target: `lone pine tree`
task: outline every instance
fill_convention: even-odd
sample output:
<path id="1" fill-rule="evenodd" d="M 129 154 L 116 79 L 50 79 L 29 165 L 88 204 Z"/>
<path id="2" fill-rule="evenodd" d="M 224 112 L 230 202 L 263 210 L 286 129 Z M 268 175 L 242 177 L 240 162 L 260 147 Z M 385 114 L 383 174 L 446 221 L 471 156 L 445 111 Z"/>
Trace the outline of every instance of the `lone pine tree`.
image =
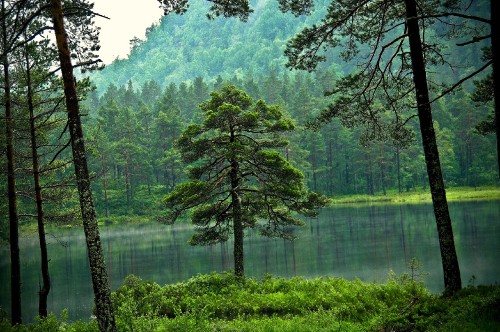
<path id="1" fill-rule="evenodd" d="M 292 213 L 296 212 L 308 216 L 316 216 L 318 208 L 325 205 L 326 201 L 323 197 L 315 193 L 308 193 L 303 182 L 303 174 L 292 166 L 280 153 L 277 149 L 285 147 L 289 143 L 280 136 L 294 129 L 294 125 L 278 106 L 268 106 L 261 100 L 254 102 L 246 93 L 231 86 L 226 86 L 219 92 L 212 92 L 211 99 L 199 105 L 204 113 L 203 124 L 192 124 L 185 129 L 176 143 L 184 161 L 192 165 L 188 170 L 190 181 L 177 186 L 164 200 L 170 213 L 168 220 L 173 222 L 184 212 L 192 210 L 191 220 L 198 230 L 189 243 L 193 245 L 206 245 L 227 241 L 232 233 L 234 240 L 234 269 L 237 276 L 244 276 L 244 259 L 243 240 L 245 228 L 258 228 L 263 236 L 292 239 L 291 227 L 304 224 Z"/>

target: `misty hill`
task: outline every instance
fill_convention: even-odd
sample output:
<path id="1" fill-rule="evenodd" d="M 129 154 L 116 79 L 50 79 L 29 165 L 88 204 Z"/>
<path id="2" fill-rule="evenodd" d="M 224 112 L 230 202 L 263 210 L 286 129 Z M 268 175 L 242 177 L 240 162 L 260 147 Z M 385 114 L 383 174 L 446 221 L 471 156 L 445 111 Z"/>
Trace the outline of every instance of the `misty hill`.
<path id="1" fill-rule="evenodd" d="M 279 11 L 277 1 L 273 0 L 259 0 L 253 4 L 254 13 L 250 15 L 248 22 L 242 22 L 235 18 L 208 20 L 206 15 L 209 4 L 205 1 L 192 2 L 189 10 L 182 16 L 172 14 L 164 17 L 156 24 L 147 29 L 145 40 L 135 39 L 131 42 L 133 46 L 128 59 L 118 59 L 101 71 L 92 75 L 93 80 L 101 92 L 110 84 L 123 85 L 130 79 L 136 84 L 141 85 L 147 81 L 154 80 L 162 86 L 192 80 L 196 77 L 212 79 L 220 75 L 226 79 L 250 74 L 257 77 L 268 74 L 272 67 L 280 71 L 286 70 L 284 66 L 286 62 L 283 52 L 287 40 L 312 22 L 317 22 L 324 14 L 324 7 L 321 0 L 316 7 L 323 10 L 316 10 L 312 15 L 305 17 L 295 17 L 291 14 L 284 14 Z"/>

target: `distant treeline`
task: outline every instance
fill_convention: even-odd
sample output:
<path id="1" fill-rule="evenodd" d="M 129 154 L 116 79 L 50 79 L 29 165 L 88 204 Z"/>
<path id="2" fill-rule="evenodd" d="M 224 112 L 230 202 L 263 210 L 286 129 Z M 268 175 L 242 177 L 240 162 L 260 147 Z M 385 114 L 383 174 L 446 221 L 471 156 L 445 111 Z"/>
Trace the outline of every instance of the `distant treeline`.
<path id="1" fill-rule="evenodd" d="M 189 123 L 200 122 L 202 111 L 196 106 L 209 98 L 209 93 L 227 84 L 233 84 L 249 93 L 255 100 L 264 99 L 268 105 L 279 104 L 295 121 L 297 128 L 288 138 L 291 144 L 280 152 L 305 174 L 309 189 L 331 196 L 357 194 L 384 194 L 389 191 L 409 191 L 428 186 L 428 182 L 416 119 L 408 125 L 415 135 L 408 147 L 396 141 L 380 141 L 370 138 L 370 127 L 345 128 L 336 118 L 316 132 L 307 128 L 307 122 L 315 117 L 330 101 L 323 93 L 328 90 L 338 73 L 331 69 L 315 73 L 281 74 L 272 69 L 269 74 L 257 79 L 250 75 L 242 79 L 236 77 L 226 82 L 220 77 L 212 84 L 208 84 L 200 76 L 190 83 L 170 84 L 164 90 L 156 81 L 149 81 L 138 87 L 131 81 L 122 86 L 110 85 L 101 97 L 94 92 L 87 101 L 89 112 L 86 122 L 87 134 L 91 146 L 93 170 L 98 177 L 94 183 L 98 209 L 101 215 L 112 214 L 148 214 L 161 208 L 161 197 L 185 179 L 185 167 L 175 146 L 176 138 Z M 474 128 L 489 112 L 488 105 L 474 106 L 466 92 L 462 91 L 441 100 L 435 107 L 434 117 L 446 186 L 477 186 L 494 184 L 496 175 L 494 136 L 480 136 Z"/>

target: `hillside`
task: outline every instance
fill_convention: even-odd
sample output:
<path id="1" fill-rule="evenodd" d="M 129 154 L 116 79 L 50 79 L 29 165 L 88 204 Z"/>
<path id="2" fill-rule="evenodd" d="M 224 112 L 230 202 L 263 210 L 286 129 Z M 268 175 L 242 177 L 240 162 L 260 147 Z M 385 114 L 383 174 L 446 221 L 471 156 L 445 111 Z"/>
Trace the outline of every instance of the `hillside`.
<path id="1" fill-rule="evenodd" d="M 282 53 L 287 40 L 301 30 L 304 26 L 318 21 L 324 14 L 324 10 L 318 10 L 308 17 L 295 17 L 291 14 L 284 14 L 279 11 L 277 1 L 271 0 L 260 0 L 253 4 L 254 12 L 246 23 L 234 18 L 210 20 L 206 18 L 208 2 L 204 1 L 192 2 L 189 10 L 182 16 L 173 14 L 163 17 L 160 22 L 147 29 L 145 40 L 135 39 L 129 57 L 125 59 L 117 59 L 100 72 L 91 75 L 101 94 L 111 82 L 116 85 L 124 85 L 129 79 L 138 85 L 151 80 L 156 81 L 160 86 L 192 80 L 196 77 L 201 77 L 206 80 L 215 79 L 218 75 L 228 80 L 236 75 L 240 77 L 250 73 L 256 77 L 268 74 L 271 67 L 283 72 L 286 59 Z M 325 8 L 320 0 L 316 8 Z"/>

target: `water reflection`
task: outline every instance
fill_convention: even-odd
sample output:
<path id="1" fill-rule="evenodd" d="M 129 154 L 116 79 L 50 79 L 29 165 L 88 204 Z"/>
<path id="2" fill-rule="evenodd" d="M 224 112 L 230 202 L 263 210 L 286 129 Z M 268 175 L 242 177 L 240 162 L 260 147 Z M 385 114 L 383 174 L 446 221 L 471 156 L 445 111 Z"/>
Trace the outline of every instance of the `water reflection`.
<path id="1" fill-rule="evenodd" d="M 375 205 L 362 207 L 345 206 L 325 209 L 318 218 L 307 221 L 307 225 L 295 231 L 298 238 L 294 241 L 262 238 L 255 232 L 249 232 L 245 239 L 245 270 L 247 275 L 259 277 L 266 273 L 284 277 L 301 276 L 309 277 L 324 276 L 334 276 L 378 282 L 385 281 L 390 270 L 400 274 L 406 271 L 406 264 L 415 256 L 422 262 L 424 270 L 431 274 L 426 278 L 426 286 L 436 292 L 443 289 L 441 264 L 436 228 L 431 205 Z M 193 232 L 189 225 L 166 226 L 155 224 L 113 227 L 102 229 L 102 240 L 112 289 L 119 287 L 127 275 L 132 274 L 163 284 L 181 281 L 199 273 L 229 270 L 232 266 L 232 242 L 206 247 L 192 247 L 186 244 Z M 464 286 L 474 275 L 476 283 L 491 284 L 499 281 L 500 267 L 497 263 L 500 253 L 500 201 L 457 203 L 450 204 L 458 254 Z M 70 308 L 70 319 L 90 317 L 92 305 L 92 289 L 82 229 L 58 230 L 49 234 L 50 268 L 53 286 L 49 296 L 49 310 L 59 313 L 63 308 Z M 24 319 L 29 321 L 37 312 L 38 299 L 37 294 L 40 278 L 37 240 L 34 236 L 23 238 L 21 243 L 23 295 L 22 303 Z M 0 281 L 4 286 L 9 284 L 9 262 L 8 248 L 2 247 L 0 262 Z M 8 311 L 10 291 L 8 286 L 0 289 L 0 306 Z"/>

